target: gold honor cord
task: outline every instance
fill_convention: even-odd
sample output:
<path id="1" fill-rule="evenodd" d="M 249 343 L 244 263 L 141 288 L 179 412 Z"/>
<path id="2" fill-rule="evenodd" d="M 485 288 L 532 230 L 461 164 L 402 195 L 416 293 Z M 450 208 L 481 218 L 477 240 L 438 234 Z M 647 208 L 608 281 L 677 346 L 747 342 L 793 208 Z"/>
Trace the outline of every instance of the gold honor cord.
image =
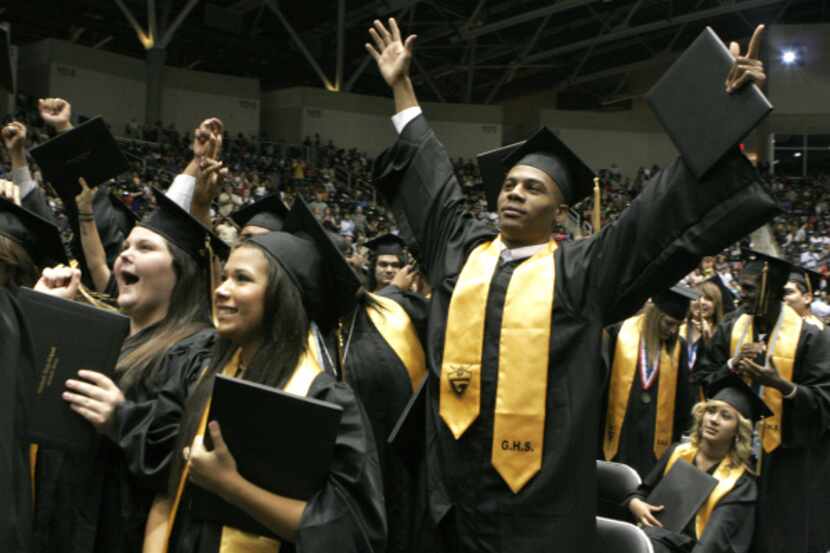
<path id="1" fill-rule="evenodd" d="M 727 456 L 721 462 L 713 475 L 718 482 L 715 488 L 701 507 L 696 515 L 696 538 L 700 541 L 712 513 L 722 498 L 732 491 L 735 485 L 747 468 L 743 465 L 735 466 L 731 457 Z M 664 478 L 679 458 L 694 466 L 694 461 L 698 450 L 689 443 L 678 445 L 673 452 L 663 473 Z"/>
<path id="2" fill-rule="evenodd" d="M 382 308 L 367 307 L 367 314 L 374 325 L 385 341 L 404 365 L 408 374 L 413 392 L 426 375 L 426 367 L 425 354 L 410 317 L 398 303 L 391 299 L 375 294 L 369 294 Z"/>

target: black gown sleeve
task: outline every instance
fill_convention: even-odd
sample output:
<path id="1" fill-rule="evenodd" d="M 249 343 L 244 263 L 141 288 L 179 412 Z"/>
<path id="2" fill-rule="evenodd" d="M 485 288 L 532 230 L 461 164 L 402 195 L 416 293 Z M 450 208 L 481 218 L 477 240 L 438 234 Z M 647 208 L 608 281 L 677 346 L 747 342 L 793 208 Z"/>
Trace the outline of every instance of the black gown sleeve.
<path id="1" fill-rule="evenodd" d="M 797 353 L 796 366 L 794 370 L 793 380 L 797 387 L 796 395 L 791 399 L 784 399 L 784 413 L 782 419 L 782 446 L 808 448 L 825 438 L 830 427 L 830 333 L 820 330 L 810 325 L 804 324 Z"/>
<path id="2" fill-rule="evenodd" d="M 0 286 L 0 350 L 2 357 L 0 364 L 0 436 L 0 503 L 0 550 L 12 553 L 29 553 L 32 549 L 32 490 L 29 472 L 28 440 L 26 433 L 30 398 L 34 396 L 35 371 L 32 346 L 20 309 L 12 292 Z"/>
<path id="3" fill-rule="evenodd" d="M 707 341 L 701 339 L 697 359 L 693 372 L 693 379 L 695 383 L 704 387 L 725 375 L 729 371 L 727 363 L 730 356 L 730 345 L 732 328 L 736 319 L 742 312 L 736 311 L 718 324 L 711 339 Z"/>
<path id="4" fill-rule="evenodd" d="M 674 440 L 679 440 L 681 436 L 689 431 L 692 421 L 692 416 L 691 412 L 696 400 L 694 396 L 694 387 L 691 382 L 691 374 L 688 367 L 688 355 L 685 341 L 682 337 L 677 337 L 681 344 L 681 351 L 678 369 L 675 403 L 674 429 L 673 434 Z"/>
<path id="5" fill-rule="evenodd" d="M 310 397 L 335 403 L 344 408 L 336 441 L 332 464 L 326 485 L 307 503 L 298 528 L 295 546 L 299 553 L 357 552 L 380 553 L 385 550 L 387 529 L 382 478 L 376 447 L 369 422 L 354 393 L 347 385 L 335 381 L 325 372 L 316 378 L 309 392 Z"/>
<path id="6" fill-rule="evenodd" d="M 112 432 L 109 437 L 123 450 L 129 470 L 141 485 L 162 492 L 166 491 L 168 482 L 168 470 L 172 459 L 186 400 L 196 383 L 203 369 L 207 366 L 215 334 L 213 330 L 205 330 L 180 342 L 165 355 L 157 372 L 157 382 L 150 394 L 133 394 L 128 391 L 126 400 L 117 408 Z"/>
<path id="7" fill-rule="evenodd" d="M 711 515 L 702 536 L 692 550 L 692 553 L 746 553 L 751 546 L 755 522 L 755 505 L 757 501 L 757 487 L 753 476 L 745 473 L 736 483 L 734 488 L 726 496 L 721 499 Z"/>
<path id="8" fill-rule="evenodd" d="M 53 223 L 57 224 L 54 213 L 50 207 L 45 193 L 40 187 L 36 187 L 21 200 L 21 206 L 32 212 Z"/>

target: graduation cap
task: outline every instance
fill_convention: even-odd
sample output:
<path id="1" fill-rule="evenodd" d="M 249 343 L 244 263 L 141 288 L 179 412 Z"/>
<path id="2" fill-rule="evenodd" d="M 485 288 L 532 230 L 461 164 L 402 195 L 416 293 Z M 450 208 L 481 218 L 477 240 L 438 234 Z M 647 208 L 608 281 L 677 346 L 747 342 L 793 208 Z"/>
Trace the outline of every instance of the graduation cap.
<path id="1" fill-rule="evenodd" d="M 763 418 L 772 416 L 773 413 L 763 400 L 739 377 L 731 372 L 706 387 L 706 394 L 709 399 L 722 401 L 732 406 L 744 417 L 754 423 Z"/>
<path id="2" fill-rule="evenodd" d="M 215 234 L 172 200 L 166 196 L 164 192 L 154 188 L 153 190 L 157 206 L 139 225 L 157 233 L 182 250 L 201 265 L 210 265 L 212 252 L 221 259 L 228 258 L 229 247 Z"/>
<path id="3" fill-rule="evenodd" d="M 700 292 L 684 286 L 678 285 L 659 293 L 652 298 L 653 303 L 664 313 L 675 319 L 684 319 L 687 314 L 690 302 L 699 299 L 702 295 Z"/>
<path id="4" fill-rule="evenodd" d="M 14 93 L 14 74 L 11 57 L 11 52 L 10 33 L 6 26 L 0 25 L 0 89 L 3 89 L 10 93 Z"/>
<path id="5" fill-rule="evenodd" d="M 780 292 L 788 280 L 791 270 L 791 264 L 786 260 L 746 248 L 741 250 L 746 262 L 742 274 L 760 276 L 758 293 L 754 313 L 761 314 L 766 311 L 768 299 L 770 292 Z"/>
<path id="6" fill-rule="evenodd" d="M 4 198 L 0 198 L 0 234 L 19 244 L 29 255 L 38 267 L 42 268 L 61 263 L 67 263 L 67 257 L 58 227 L 51 222 L 24 208 Z"/>
<path id="7" fill-rule="evenodd" d="M 384 255 L 391 255 L 400 256 L 404 255 L 404 248 L 406 244 L 404 240 L 395 234 L 389 233 L 378 236 L 366 242 L 365 246 L 372 251 L 375 256 Z"/>
<path id="8" fill-rule="evenodd" d="M 528 165 L 544 172 L 551 177 L 561 192 L 565 203 L 572 206 L 592 192 L 595 173 L 563 142 L 547 128 L 543 127 L 527 140 L 483 153 L 477 156 L 481 176 L 484 183 L 489 211 L 497 211 L 497 199 L 507 174 L 515 165 Z"/>
<path id="9" fill-rule="evenodd" d="M 230 217 L 240 228 L 250 225 L 264 228 L 270 231 L 280 231 L 283 229 L 289 210 L 282 201 L 279 193 L 275 193 L 264 197 L 257 201 L 234 212 Z"/>
<path id="10" fill-rule="evenodd" d="M 361 286 L 360 280 L 341 252 L 331 235 L 317 220 L 303 199 L 298 197 L 293 205 L 284 230 L 293 234 L 302 233 L 309 237 L 313 242 L 322 260 L 323 274 L 321 278 L 322 284 L 315 300 L 326 309 L 317 310 L 315 321 L 324 329 L 331 328 L 340 317 L 352 311 L 357 306 L 357 293 Z"/>
<path id="11" fill-rule="evenodd" d="M 45 178 L 53 187 L 65 205 L 74 205 L 76 196 L 82 191 L 78 180 L 82 176 L 90 187 L 95 187 L 119 175 L 128 169 L 127 161 L 103 119 L 99 115 L 71 129 L 32 149 L 31 154 L 38 164 Z"/>
<path id="12" fill-rule="evenodd" d="M 792 265 L 792 271 L 788 278 L 788 282 L 793 282 L 802 287 L 811 295 L 820 288 L 821 282 L 824 277 L 818 272 L 795 265 Z"/>

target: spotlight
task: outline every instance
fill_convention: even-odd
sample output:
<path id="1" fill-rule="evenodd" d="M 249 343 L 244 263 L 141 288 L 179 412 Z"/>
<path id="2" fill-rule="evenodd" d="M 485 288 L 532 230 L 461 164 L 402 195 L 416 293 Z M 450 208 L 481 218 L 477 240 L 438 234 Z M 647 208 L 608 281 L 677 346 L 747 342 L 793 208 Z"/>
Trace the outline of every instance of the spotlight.
<path id="1" fill-rule="evenodd" d="M 797 53 L 793 50 L 786 50 L 782 52 L 781 58 L 781 62 L 787 65 L 792 65 L 798 61 L 798 57 Z"/>
<path id="2" fill-rule="evenodd" d="M 793 157 L 798 158 L 802 156 L 802 153 L 800 152 L 795 152 L 793 155 Z"/>

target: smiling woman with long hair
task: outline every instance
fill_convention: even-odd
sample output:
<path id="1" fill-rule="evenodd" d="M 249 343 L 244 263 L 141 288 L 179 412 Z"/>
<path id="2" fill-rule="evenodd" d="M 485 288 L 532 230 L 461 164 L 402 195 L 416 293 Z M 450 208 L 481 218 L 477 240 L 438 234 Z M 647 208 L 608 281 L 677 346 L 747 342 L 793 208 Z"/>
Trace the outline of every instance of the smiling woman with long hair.
<path id="1" fill-rule="evenodd" d="M 651 539 L 656 553 L 675 552 L 716 553 L 725 552 L 744 553 L 749 550 L 752 540 L 757 489 L 749 464 L 752 450 L 753 422 L 771 413 L 768 408 L 740 378 L 731 375 L 712 385 L 708 391 L 709 398 L 694 405 L 690 442 L 674 444 L 663 456 L 635 493 L 626 502 L 634 519 L 643 527 Z M 674 505 L 651 505 L 644 500 L 678 460 L 682 460 L 711 475 L 719 482 L 698 512 L 680 533 L 663 528 L 655 514 L 678 507 Z"/>
<path id="2" fill-rule="evenodd" d="M 352 391 L 322 370 L 309 344 L 311 304 L 327 293 L 319 284 L 323 280 L 321 260 L 313 242 L 285 232 L 273 232 L 246 240 L 234 249 L 225 268 L 221 285 L 215 291 L 218 339 L 211 355 L 211 362 L 187 404 L 185 421 L 178 441 L 183 456 L 174 464 L 167 493 L 158 495 L 147 524 L 144 552 L 255 551 L 380 551 L 384 549 L 386 530 L 377 452 L 367 420 Z M 219 424 L 204 418 L 215 375 L 225 374 L 342 406 L 343 410 L 329 476 L 323 488 L 307 501 L 281 496 L 253 484 L 238 473 L 233 455 L 226 447 Z M 240 508 L 279 537 L 279 541 L 193 518 L 190 508 L 190 488 L 198 485 Z M 301 421 L 274 421 L 273 439 L 278 441 L 281 424 L 301 424 Z M 203 447 L 202 436 L 209 431 L 215 447 L 210 452 Z M 303 455 L 302 451 L 285 451 L 285 455 Z"/>
<path id="3" fill-rule="evenodd" d="M 35 530 L 37 548 L 42 551 L 100 552 L 139 552 L 144 526 L 156 490 L 164 490 L 186 396 L 204 366 L 215 335 L 210 325 L 209 278 L 210 250 L 221 254 L 228 250 L 212 233 L 157 190 L 157 209 L 130 232 L 112 270 L 118 287 L 118 307 L 130 320 L 130 333 L 122 348 L 113 380 L 92 370 L 79 371 L 78 377 L 68 380 L 63 397 L 74 411 L 88 420 L 102 436 L 94 451 L 70 452 L 41 448 L 37 456 Z"/>

